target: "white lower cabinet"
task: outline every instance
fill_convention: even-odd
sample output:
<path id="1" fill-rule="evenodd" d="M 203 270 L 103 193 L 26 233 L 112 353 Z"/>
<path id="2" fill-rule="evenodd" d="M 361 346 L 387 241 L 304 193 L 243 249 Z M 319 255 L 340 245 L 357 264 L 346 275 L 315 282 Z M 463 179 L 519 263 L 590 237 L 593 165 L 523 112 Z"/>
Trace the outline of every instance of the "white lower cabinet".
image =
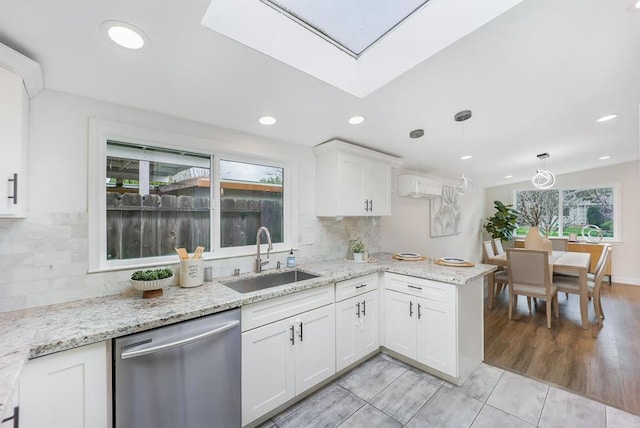
<path id="1" fill-rule="evenodd" d="M 108 412 L 110 399 L 109 394 L 108 364 L 110 363 L 106 342 L 101 342 L 30 360 L 26 365 L 19 386 L 20 419 L 18 425 L 22 428 L 107 428 L 109 421 Z"/>
<path id="2" fill-rule="evenodd" d="M 483 335 L 483 277 L 477 278 L 463 285 L 456 285 L 391 273 L 386 273 L 383 302 L 383 346 L 436 371 L 438 375 L 460 386 L 483 359 L 484 354 Z"/>
<path id="3" fill-rule="evenodd" d="M 339 371 L 379 348 L 379 291 L 374 290 L 336 303 L 336 369 Z"/>
<path id="4" fill-rule="evenodd" d="M 313 386 L 335 374 L 335 312 L 334 305 L 330 304 L 246 331 L 242 333 L 242 424 L 246 425 Z"/>
<path id="5" fill-rule="evenodd" d="M 457 377 L 455 325 L 455 309 L 452 304 L 432 301 L 427 299 L 391 290 L 385 290 L 385 344 L 387 348 L 451 376 Z"/>

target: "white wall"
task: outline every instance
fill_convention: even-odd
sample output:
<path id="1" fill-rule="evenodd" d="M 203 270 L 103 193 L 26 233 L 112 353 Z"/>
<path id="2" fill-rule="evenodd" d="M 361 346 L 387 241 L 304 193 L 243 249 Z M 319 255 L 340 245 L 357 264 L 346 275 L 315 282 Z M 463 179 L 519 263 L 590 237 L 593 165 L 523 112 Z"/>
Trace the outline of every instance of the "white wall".
<path id="1" fill-rule="evenodd" d="M 556 186 L 560 188 L 601 186 L 621 183 L 621 192 L 620 196 L 621 206 L 620 220 L 621 224 L 621 240 L 617 242 L 612 242 L 613 247 L 612 258 L 612 279 L 616 282 L 628 284 L 640 285 L 640 195 L 639 180 L 640 172 L 639 163 L 635 161 L 622 164 L 558 176 Z M 506 204 L 513 204 L 514 190 L 531 189 L 531 183 L 524 182 L 486 189 L 485 218 L 494 214 L 493 201 L 500 200 Z"/>
<path id="2" fill-rule="evenodd" d="M 128 279 L 131 271 L 108 272 L 88 274 L 88 233 L 87 196 L 88 126 L 89 118 L 96 118 L 205 138 L 213 146 L 251 154 L 275 156 L 294 165 L 299 176 L 292 178 L 296 188 L 298 235 L 297 259 L 301 262 L 345 257 L 348 240 L 357 237 L 362 238 L 371 252 L 380 250 L 379 223 L 372 219 L 318 219 L 315 215 L 315 172 L 313 151 L 309 148 L 177 118 L 53 91 L 46 90 L 32 100 L 30 127 L 28 216 L 25 220 L 0 219 L 0 312 L 123 292 L 130 290 Z M 244 273 L 252 269 L 251 256 L 208 261 L 207 265 L 214 266 L 214 276 L 228 276 L 238 266 Z M 277 260 L 285 261 L 287 253 L 280 253 L 271 258 Z M 192 147 L 196 150 L 206 147 Z"/>
<path id="3" fill-rule="evenodd" d="M 482 226 L 485 198 L 483 189 L 477 189 L 466 195 L 458 196 L 462 215 L 461 233 L 449 236 L 431 238 L 429 225 L 430 213 L 430 199 L 403 197 L 397 196 L 397 175 L 412 172 L 399 170 L 394 177 L 394 186 L 392 196 L 392 217 L 383 217 L 381 221 L 382 245 L 383 251 L 392 252 L 417 252 L 431 258 L 436 258 L 452 256 L 465 258 L 480 263 L 482 255 L 481 250 Z M 447 180 L 439 179 L 446 184 L 451 185 Z"/>

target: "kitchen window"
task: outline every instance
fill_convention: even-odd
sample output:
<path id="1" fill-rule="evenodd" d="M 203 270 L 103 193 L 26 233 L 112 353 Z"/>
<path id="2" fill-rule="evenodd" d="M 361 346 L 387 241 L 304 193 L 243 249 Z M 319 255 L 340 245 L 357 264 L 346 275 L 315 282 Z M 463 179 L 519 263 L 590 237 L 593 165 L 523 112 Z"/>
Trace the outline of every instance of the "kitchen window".
<path id="1" fill-rule="evenodd" d="M 96 271 L 177 263 L 176 248 L 185 248 L 192 253 L 198 245 L 205 247 L 204 258 L 216 258 L 254 254 L 258 227 L 265 226 L 269 228 L 275 251 L 283 251 L 296 246 L 289 239 L 294 236 L 289 199 L 291 194 L 287 164 L 277 160 L 260 158 L 245 154 L 192 149 L 212 145 L 209 141 L 92 119 L 90 146 L 90 176 L 93 180 L 89 192 L 89 259 L 90 271 Z"/>
<path id="2" fill-rule="evenodd" d="M 596 224 L 602 231 L 603 239 L 615 241 L 620 234 L 620 223 L 618 219 L 619 203 L 617 196 L 619 186 L 603 186 L 598 187 L 540 190 L 521 190 L 515 192 L 515 207 L 520 213 L 516 235 L 524 236 L 528 233 L 531 223 L 539 220 L 540 229 L 545 235 L 570 237 L 573 233 L 580 239 L 583 226 Z"/>

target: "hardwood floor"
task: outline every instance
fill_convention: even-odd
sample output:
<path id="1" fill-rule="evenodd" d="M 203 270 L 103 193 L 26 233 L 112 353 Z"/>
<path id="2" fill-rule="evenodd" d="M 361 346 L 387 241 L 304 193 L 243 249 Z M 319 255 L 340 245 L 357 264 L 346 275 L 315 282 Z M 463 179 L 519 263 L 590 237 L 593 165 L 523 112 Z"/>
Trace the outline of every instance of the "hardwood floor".
<path id="1" fill-rule="evenodd" d="M 600 327 L 596 324 L 592 301 L 589 302 L 589 318 L 591 327 L 588 331 L 581 328 L 579 296 L 559 294 L 560 318 L 552 317 L 552 329 L 546 329 L 545 302 L 540 302 L 529 314 L 525 297 L 520 297 L 512 320 L 508 320 L 508 293 L 506 289 L 496 296 L 493 310 L 485 309 L 485 362 L 492 365 L 548 382 L 584 395 L 615 407 L 640 415 L 640 287 L 613 283 L 614 285 L 602 284 L 602 303 L 606 319 Z"/>

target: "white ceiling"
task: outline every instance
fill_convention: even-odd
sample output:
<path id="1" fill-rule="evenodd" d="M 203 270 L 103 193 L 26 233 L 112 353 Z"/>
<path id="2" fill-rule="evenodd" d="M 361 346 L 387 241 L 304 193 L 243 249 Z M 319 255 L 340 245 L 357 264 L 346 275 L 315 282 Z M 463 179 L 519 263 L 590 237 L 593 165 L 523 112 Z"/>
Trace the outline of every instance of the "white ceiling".
<path id="1" fill-rule="evenodd" d="M 41 63 L 46 88 L 164 113 L 309 146 L 338 137 L 403 157 L 408 168 L 415 168 L 417 159 L 420 172 L 454 178 L 463 171 L 462 154 L 473 154 L 473 159 L 464 162 L 465 173 L 483 187 L 527 180 L 538 164 L 537 153 L 550 152 L 547 168 L 559 174 L 638 159 L 638 106 L 640 95 L 640 12 L 633 9 L 634 0 L 526 0 L 366 97 L 360 99 L 199 25 L 210 1 L 206 0 L 118 0 L 102 1 L 70 0 L 0 0 L 0 41 Z M 144 30 L 152 41 L 151 48 L 140 52 L 128 51 L 111 44 L 100 31 L 100 22 L 114 19 L 126 21 Z M 461 109 L 473 109 L 473 118 L 463 124 L 454 122 L 453 115 Z M 267 113 L 279 119 L 271 128 L 258 125 L 257 118 Z M 348 118 L 357 114 L 366 116 L 366 122 L 355 127 L 346 123 Z M 612 112 L 620 114 L 616 120 L 597 124 L 594 119 Z M 425 128 L 425 137 L 412 141 L 408 135 L 413 128 Z M 604 154 L 612 156 L 605 162 L 597 159 Z"/>

